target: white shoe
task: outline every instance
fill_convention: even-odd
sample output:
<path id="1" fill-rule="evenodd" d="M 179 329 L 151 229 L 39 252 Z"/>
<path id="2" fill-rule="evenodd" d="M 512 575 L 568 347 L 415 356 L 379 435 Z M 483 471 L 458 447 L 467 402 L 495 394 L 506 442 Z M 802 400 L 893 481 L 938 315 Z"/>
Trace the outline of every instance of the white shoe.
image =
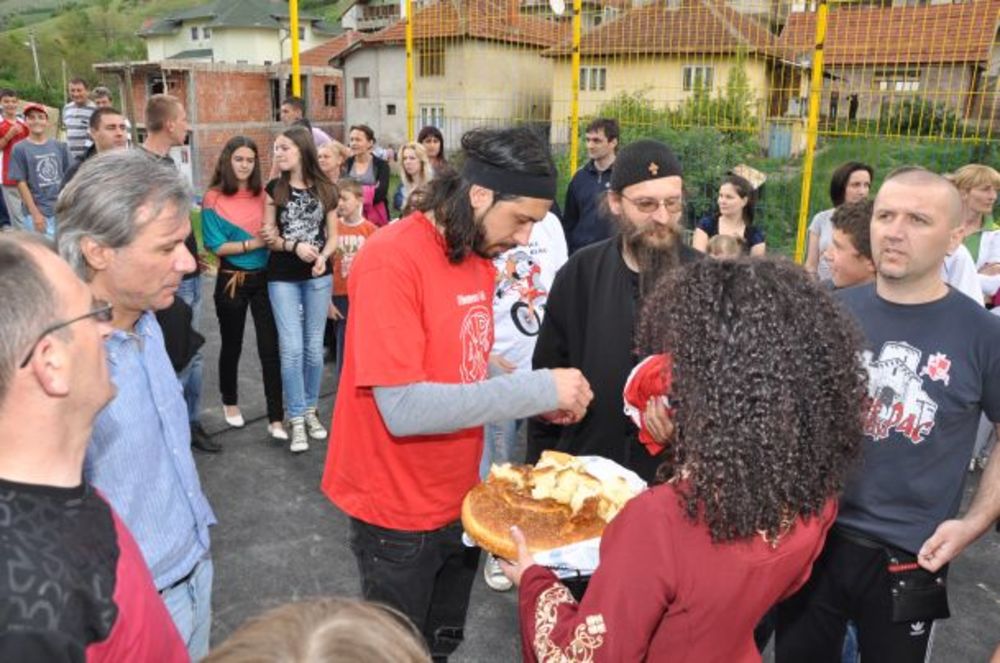
<path id="1" fill-rule="evenodd" d="M 272 422 L 268 427 L 269 435 L 274 439 L 281 441 L 287 441 L 289 438 L 288 434 L 285 429 L 282 422 Z"/>
<path id="2" fill-rule="evenodd" d="M 327 436 L 327 431 L 318 419 L 315 408 L 308 408 L 304 414 L 305 425 L 308 431 L 309 436 L 314 439 L 325 439 Z"/>
<path id="3" fill-rule="evenodd" d="M 289 447 L 290 451 L 294 453 L 300 453 L 308 450 L 309 446 L 304 418 L 300 417 L 290 419 L 290 423 L 292 428 L 291 439 Z"/>
<path id="4" fill-rule="evenodd" d="M 232 415 L 228 414 L 228 406 L 223 406 L 223 412 L 225 420 L 229 426 L 236 428 L 241 428 L 245 426 L 245 421 L 239 408 L 235 406 L 230 406 L 236 409 L 236 414 Z"/>
<path id="5" fill-rule="evenodd" d="M 509 591 L 513 586 L 512 581 L 506 577 L 500 567 L 498 559 L 493 554 L 488 554 L 484 567 L 484 579 L 488 587 L 495 591 L 502 592 Z"/>

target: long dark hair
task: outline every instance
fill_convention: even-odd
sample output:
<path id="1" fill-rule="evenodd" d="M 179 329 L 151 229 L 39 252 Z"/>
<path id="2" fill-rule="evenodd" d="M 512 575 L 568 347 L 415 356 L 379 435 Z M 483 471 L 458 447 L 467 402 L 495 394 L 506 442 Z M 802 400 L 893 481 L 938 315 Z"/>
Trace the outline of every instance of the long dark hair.
<path id="1" fill-rule="evenodd" d="M 247 189 L 255 195 L 259 195 L 263 187 L 258 147 L 251 138 L 240 135 L 232 138 L 226 143 L 218 159 L 209 187 L 219 191 L 222 195 L 231 196 L 239 192 L 239 183 L 232 166 L 232 157 L 236 150 L 243 147 L 249 148 L 253 153 L 255 159 L 254 168 L 247 183 Z"/>
<path id="2" fill-rule="evenodd" d="M 864 171 L 868 173 L 870 180 L 874 180 L 874 174 L 871 166 L 861 162 L 853 161 L 849 161 L 838 167 L 831 176 L 830 193 L 830 198 L 835 208 L 838 207 L 844 203 L 847 185 L 852 174 L 858 171 Z"/>
<path id="3" fill-rule="evenodd" d="M 739 197 L 746 199 L 746 204 L 742 210 L 742 216 L 743 220 L 748 227 L 753 225 L 755 212 L 756 194 L 752 184 L 746 179 L 738 175 L 732 174 L 728 174 L 722 181 L 720 186 L 727 184 L 731 185 L 736 191 Z"/>
<path id="4" fill-rule="evenodd" d="M 443 226 L 449 262 L 457 263 L 476 250 L 484 236 L 483 228 L 476 218 L 469 195 L 472 184 L 457 171 L 446 169 L 441 175 L 437 175 L 425 188 L 412 196 L 414 209 L 433 214 L 437 223 Z M 471 158 L 514 173 L 552 177 L 556 171 L 547 143 L 531 129 L 524 127 L 506 129 L 473 129 L 462 136 L 462 157 Z M 494 204 L 519 197 L 503 191 L 494 191 Z"/>
<path id="5" fill-rule="evenodd" d="M 736 260 L 702 260 L 671 272 L 647 298 L 638 326 L 637 342 L 642 353 L 669 353 L 673 358 L 671 399 L 675 404 L 676 435 L 665 451 L 666 461 L 657 474 L 660 482 L 688 474 L 677 486 L 689 519 L 706 524 L 714 541 L 742 539 L 763 531 L 768 539 L 775 542 L 795 517 L 816 515 L 839 492 L 860 449 L 865 375 L 859 358 L 862 342 L 853 322 L 823 289 L 815 285 L 800 268 L 785 260 L 744 258 Z"/>
<path id="6" fill-rule="evenodd" d="M 339 198 L 339 193 L 336 186 L 322 171 L 319 166 L 317 153 L 311 132 L 301 126 L 291 126 L 283 131 L 281 135 L 291 140 L 299 150 L 302 170 L 302 177 L 307 186 L 319 199 L 326 213 L 336 208 Z M 290 177 L 290 172 L 286 171 L 280 174 L 275 184 L 273 197 L 275 204 L 279 206 L 287 204 L 291 194 Z"/>

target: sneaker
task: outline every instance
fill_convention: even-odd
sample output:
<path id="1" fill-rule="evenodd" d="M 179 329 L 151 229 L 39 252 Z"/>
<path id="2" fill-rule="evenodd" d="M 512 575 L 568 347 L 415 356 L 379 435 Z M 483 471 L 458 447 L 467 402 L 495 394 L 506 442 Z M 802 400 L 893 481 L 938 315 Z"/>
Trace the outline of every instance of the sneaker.
<path id="1" fill-rule="evenodd" d="M 290 451 L 294 453 L 299 453 L 309 450 L 309 445 L 306 433 L 306 427 L 304 418 L 300 417 L 289 419 L 292 429 L 290 446 L 289 447 Z"/>
<path id="2" fill-rule="evenodd" d="M 318 419 L 315 408 L 308 408 L 304 414 L 305 425 L 308 431 L 309 436 L 314 439 L 325 439 L 327 436 L 327 431 Z"/>
<path id="3" fill-rule="evenodd" d="M 488 587 L 495 591 L 502 592 L 508 591 L 512 588 L 513 584 L 511 580 L 505 576 L 500 566 L 499 561 L 494 555 L 489 554 L 484 565 L 484 579 Z"/>
<path id="4" fill-rule="evenodd" d="M 274 439 L 281 441 L 287 441 L 289 438 L 288 434 L 284 427 L 282 422 L 278 421 L 279 422 L 271 422 L 268 427 L 269 435 Z"/>

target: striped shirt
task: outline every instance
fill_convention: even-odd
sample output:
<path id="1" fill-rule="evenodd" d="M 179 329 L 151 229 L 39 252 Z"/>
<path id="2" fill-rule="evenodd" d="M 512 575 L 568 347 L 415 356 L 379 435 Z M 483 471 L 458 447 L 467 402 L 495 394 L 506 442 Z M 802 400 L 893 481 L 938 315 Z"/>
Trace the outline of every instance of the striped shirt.
<path id="1" fill-rule="evenodd" d="M 190 431 L 186 406 L 180 385 L 165 350 L 162 333 L 153 313 L 145 312 L 138 321 L 133 334 L 115 330 L 105 343 L 111 375 L 118 394 L 97 418 L 85 461 L 85 477 L 102 491 L 134 535 L 159 590 L 166 588 L 188 575 L 194 567 L 209 551 L 209 527 L 217 521 L 201 488 L 190 445 Z"/>
<path id="2" fill-rule="evenodd" d="M 88 148 L 92 143 L 89 133 L 89 120 L 96 108 L 92 101 L 81 107 L 72 101 L 64 106 L 62 113 L 62 122 L 66 131 L 66 140 L 75 163 L 80 161 Z"/>

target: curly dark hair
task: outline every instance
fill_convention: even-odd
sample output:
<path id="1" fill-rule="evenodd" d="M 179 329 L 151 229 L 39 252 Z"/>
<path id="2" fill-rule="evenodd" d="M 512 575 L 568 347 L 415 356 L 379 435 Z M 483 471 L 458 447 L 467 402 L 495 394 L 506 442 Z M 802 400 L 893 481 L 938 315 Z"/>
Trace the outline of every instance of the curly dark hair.
<path id="1" fill-rule="evenodd" d="M 798 267 L 784 260 L 744 258 L 736 260 L 702 260 L 670 273 L 646 299 L 636 337 L 641 354 L 668 353 L 673 356 L 671 399 L 675 405 L 676 436 L 664 452 L 666 460 L 656 475 L 659 483 L 688 474 L 678 485 L 689 519 L 705 523 L 714 541 L 744 539 L 762 531 L 770 541 L 777 540 L 792 519 L 819 514 L 827 501 L 841 492 L 848 472 L 860 450 L 866 376 L 860 360 L 861 336 L 853 320 Z"/>

